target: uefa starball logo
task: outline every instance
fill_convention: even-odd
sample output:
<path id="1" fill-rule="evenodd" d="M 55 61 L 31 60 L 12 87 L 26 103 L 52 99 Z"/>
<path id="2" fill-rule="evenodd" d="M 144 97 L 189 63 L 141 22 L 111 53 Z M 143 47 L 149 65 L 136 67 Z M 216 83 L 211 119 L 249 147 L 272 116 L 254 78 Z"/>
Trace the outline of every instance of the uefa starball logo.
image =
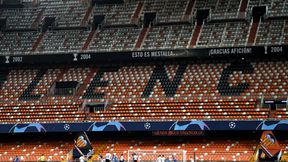
<path id="1" fill-rule="evenodd" d="M 151 124 L 147 122 L 144 124 L 144 128 L 148 130 L 149 129 L 151 128 Z"/>
<path id="2" fill-rule="evenodd" d="M 69 124 L 65 124 L 64 127 L 64 128 L 67 132 L 70 128 L 70 125 Z"/>
<path id="3" fill-rule="evenodd" d="M 230 122 L 229 124 L 229 128 L 234 129 L 236 127 L 236 123 L 234 122 Z"/>

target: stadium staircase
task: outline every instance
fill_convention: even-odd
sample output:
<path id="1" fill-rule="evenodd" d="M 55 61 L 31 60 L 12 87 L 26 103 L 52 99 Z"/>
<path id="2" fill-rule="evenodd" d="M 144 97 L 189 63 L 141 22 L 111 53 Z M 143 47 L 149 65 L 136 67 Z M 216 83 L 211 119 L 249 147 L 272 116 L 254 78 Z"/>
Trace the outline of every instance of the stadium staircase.
<path id="1" fill-rule="evenodd" d="M 47 33 L 47 31 L 46 31 L 42 33 L 41 33 L 38 38 L 37 38 L 35 42 L 32 46 L 32 52 L 35 52 L 37 49 L 39 45 L 42 41 L 44 37 Z"/>
<path id="2" fill-rule="evenodd" d="M 86 11 L 85 15 L 82 21 L 81 20 L 81 25 L 79 25 L 83 27 L 87 26 L 88 21 L 90 18 L 93 12 L 93 6 L 89 6 L 87 10 Z"/>
<path id="3" fill-rule="evenodd" d="M 247 8 L 248 4 L 248 0 L 243 0 L 241 1 L 240 12 L 245 12 Z"/>
<path id="4" fill-rule="evenodd" d="M 41 20 L 42 17 L 44 13 L 45 9 L 42 9 L 38 14 L 34 22 L 32 23 L 31 28 L 37 28 L 38 25 Z"/>
<path id="5" fill-rule="evenodd" d="M 87 50 L 89 46 L 95 35 L 95 33 L 99 30 L 97 29 L 92 29 L 92 30 L 89 34 L 82 48 L 82 52 L 83 51 Z M 96 35 L 96 38 L 98 33 L 99 35 L 99 31 Z"/>
<path id="6" fill-rule="evenodd" d="M 195 5 L 195 2 L 197 1 L 193 0 L 189 0 L 189 1 L 186 8 L 184 16 L 184 19 L 189 18 L 192 16 L 193 12 L 192 12 Z"/>
<path id="7" fill-rule="evenodd" d="M 259 24 L 259 20 L 261 19 L 253 19 L 252 25 L 249 34 L 250 32 L 248 39 L 248 44 L 246 45 L 253 45 L 255 41 L 256 36 Z"/>
<path id="8" fill-rule="evenodd" d="M 143 43 L 149 32 L 151 28 L 151 26 L 147 27 L 149 28 L 143 28 L 140 33 L 136 43 L 135 48 L 137 49 L 141 48 Z"/>
<path id="9" fill-rule="evenodd" d="M 78 90 L 75 96 L 82 96 L 85 89 L 87 89 L 88 85 L 96 73 L 98 69 L 96 68 L 91 68 L 91 70 L 87 75 L 87 76 L 83 82 L 83 83 Z"/>
<path id="10" fill-rule="evenodd" d="M 202 25 L 203 24 L 198 24 L 197 22 L 197 25 L 196 25 L 193 33 L 191 38 L 190 47 L 194 48 L 195 46 L 196 48 L 197 41 L 199 37 Z"/>
<path id="11" fill-rule="evenodd" d="M 143 10 L 144 6 L 143 2 L 138 2 L 135 12 L 133 14 L 131 21 L 133 23 L 138 21 L 141 15 L 141 13 Z"/>

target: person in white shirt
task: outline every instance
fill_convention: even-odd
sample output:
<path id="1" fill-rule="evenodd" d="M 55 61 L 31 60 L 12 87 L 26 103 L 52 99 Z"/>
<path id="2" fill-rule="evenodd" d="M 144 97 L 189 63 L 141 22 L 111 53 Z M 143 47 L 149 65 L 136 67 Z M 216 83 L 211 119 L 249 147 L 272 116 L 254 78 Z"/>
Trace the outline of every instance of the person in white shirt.
<path id="1" fill-rule="evenodd" d="M 161 161 L 161 156 L 160 154 L 157 158 L 156 162 L 161 162 L 162 160 Z"/>
<path id="2" fill-rule="evenodd" d="M 165 157 L 166 156 L 162 155 L 161 160 L 161 162 L 165 162 Z"/>
<path id="3" fill-rule="evenodd" d="M 133 162 L 137 162 L 138 161 L 138 157 L 136 153 L 135 152 L 132 156 L 133 160 Z"/>
<path id="4" fill-rule="evenodd" d="M 194 160 L 192 156 L 190 156 L 190 162 L 194 162 Z"/>
<path id="5" fill-rule="evenodd" d="M 111 162 L 111 153 L 109 152 L 107 153 L 106 154 L 106 158 L 105 156 L 106 162 Z"/>
<path id="6" fill-rule="evenodd" d="M 122 153 L 120 157 L 120 162 L 124 162 L 125 160 L 124 159 L 124 155 Z"/>

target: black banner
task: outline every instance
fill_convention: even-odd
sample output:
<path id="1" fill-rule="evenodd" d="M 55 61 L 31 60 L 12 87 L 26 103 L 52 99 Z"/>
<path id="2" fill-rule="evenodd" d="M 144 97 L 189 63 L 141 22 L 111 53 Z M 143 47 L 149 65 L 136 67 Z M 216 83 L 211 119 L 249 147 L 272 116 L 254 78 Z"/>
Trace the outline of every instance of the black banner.
<path id="1" fill-rule="evenodd" d="M 62 63 L 69 64 L 74 63 L 99 62 L 103 63 L 111 61 L 125 61 L 148 60 L 153 60 L 175 58 L 203 58 L 226 57 L 251 57 L 281 55 L 285 55 L 285 53 L 288 53 L 288 45 L 280 45 L 278 46 L 264 46 L 242 47 L 214 48 L 205 48 L 187 49 L 165 50 L 134 51 L 116 52 L 110 52 L 70 53 L 46 54 L 20 55 L 0 56 L 0 64 L 12 65 L 17 64 L 39 64 Z"/>

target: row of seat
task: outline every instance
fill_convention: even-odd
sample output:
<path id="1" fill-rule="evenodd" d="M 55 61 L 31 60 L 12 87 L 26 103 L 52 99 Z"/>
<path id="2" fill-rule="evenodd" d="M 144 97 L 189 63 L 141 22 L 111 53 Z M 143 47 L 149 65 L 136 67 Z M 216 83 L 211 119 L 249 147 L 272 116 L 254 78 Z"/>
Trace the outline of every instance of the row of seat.
<path id="1" fill-rule="evenodd" d="M 143 44 L 142 49 L 168 49 L 187 48 L 188 45 L 192 35 L 194 27 L 191 25 L 177 25 L 173 26 L 165 26 L 153 27 L 148 33 L 146 39 L 145 39 Z"/>
<path id="2" fill-rule="evenodd" d="M 0 14 L 0 18 L 3 19 L 7 19 L 6 25 L 8 29 L 13 29 L 11 30 L 18 29 L 25 29 L 36 28 L 32 26 L 32 25 L 34 21 L 37 18 L 38 10 L 36 7 L 28 7 L 30 8 L 7 9 L 3 9 L 2 13 Z"/>
<path id="3" fill-rule="evenodd" d="M 245 46 L 247 43 L 247 39 L 249 35 L 249 30 L 250 24 L 247 22 L 228 22 L 226 23 L 208 23 L 203 25 L 200 34 L 198 42 L 196 47 L 226 47 L 241 46 Z"/>
<path id="4" fill-rule="evenodd" d="M 13 161 L 13 160 L 17 155 L 20 161 L 39 161 L 42 154 L 44 154 L 47 161 L 60 161 L 66 159 L 66 156 L 69 151 L 73 148 L 73 142 L 65 139 L 63 140 L 57 141 L 49 140 L 45 141 L 43 140 L 31 142 L 23 140 L 24 141 L 8 142 L 9 141 L 4 142 L 0 142 L 0 161 Z"/>
<path id="5" fill-rule="evenodd" d="M 175 22 L 179 22 L 183 21 L 183 17 L 184 17 L 186 13 L 184 12 L 186 11 L 188 6 L 189 0 L 167 0 L 163 1 L 143 0 L 144 4 L 144 6 L 143 13 L 148 12 L 157 12 L 157 22 L 160 23 Z"/>
<path id="6" fill-rule="evenodd" d="M 59 27 L 77 27 L 81 26 L 81 22 L 84 18 L 87 9 L 89 4 L 81 2 L 82 1 L 76 0 L 62 1 L 56 0 L 40 0 L 39 10 L 45 9 L 44 12 L 43 17 L 56 17 L 56 25 Z"/>
<path id="7" fill-rule="evenodd" d="M 19 106 L 10 104 L 11 105 L 7 106 L 0 107 L 0 116 L 1 114 L 0 122 L 3 123 L 15 123 L 15 122 L 19 123 L 40 122 L 69 122 L 84 121 L 85 115 L 83 112 L 78 112 L 78 107 L 79 109 L 80 105 L 76 103 L 72 103 L 68 105 L 63 105 L 55 103 L 51 103 L 51 105 L 40 104 L 24 106 L 24 105 Z"/>
<path id="8" fill-rule="evenodd" d="M 88 51 L 124 51 L 131 50 L 135 49 L 136 42 L 140 33 L 141 29 L 139 28 L 131 27 L 129 28 L 113 28 L 103 29 L 97 32 L 95 36 L 92 40 L 89 47 Z"/>
<path id="9" fill-rule="evenodd" d="M 287 44 L 288 42 L 288 33 L 287 35 L 288 27 L 288 22 L 285 18 L 285 20 L 275 20 L 260 22 L 259 28 L 258 30 L 256 39 L 255 44 L 258 45 L 268 45 L 266 44 L 276 45 Z"/>
<path id="10" fill-rule="evenodd" d="M 40 34 L 39 32 L 0 32 L 0 51 L 1 55 L 11 55 L 30 54 L 32 51 L 33 44 L 35 43 Z"/>
<path id="11" fill-rule="evenodd" d="M 105 25 L 128 25 L 132 23 L 132 17 L 135 15 L 133 15 L 137 7 L 138 3 L 136 2 L 130 2 L 132 3 L 124 4 L 114 4 L 108 5 L 102 4 L 104 5 L 98 4 L 100 5 L 96 4 L 93 11 L 93 15 L 105 15 Z"/>
<path id="12" fill-rule="evenodd" d="M 211 18 L 212 20 L 227 19 L 235 19 L 239 18 L 240 13 L 240 9 L 242 1 L 234 0 L 227 1 L 225 0 L 217 0 L 214 2 L 216 5 L 213 11 L 212 9 Z"/>
<path id="13" fill-rule="evenodd" d="M 89 31 L 85 30 L 58 30 L 54 31 L 49 31 L 44 35 L 43 39 L 40 43 L 36 52 L 38 52 L 42 53 L 42 52 L 46 53 L 65 52 L 79 52 L 82 48 L 89 34 Z"/>
<path id="14" fill-rule="evenodd" d="M 141 120 L 149 121 L 160 120 L 171 120 L 173 121 L 179 119 L 185 120 L 202 119 L 209 119 L 207 120 L 216 119 L 228 119 L 232 120 L 236 118 L 239 119 L 258 119 L 262 120 L 268 117 L 269 109 L 256 109 L 256 101 L 247 102 L 246 100 L 241 101 L 241 100 L 234 101 L 228 100 L 230 101 L 222 101 L 220 104 L 218 101 L 196 102 L 175 102 L 169 103 L 165 102 L 161 104 L 157 103 L 146 102 L 138 103 L 116 103 L 109 106 L 109 110 L 103 112 L 99 111 L 94 114 L 90 120 L 94 121 L 97 120 L 105 121 L 118 120 L 130 121 Z"/>

